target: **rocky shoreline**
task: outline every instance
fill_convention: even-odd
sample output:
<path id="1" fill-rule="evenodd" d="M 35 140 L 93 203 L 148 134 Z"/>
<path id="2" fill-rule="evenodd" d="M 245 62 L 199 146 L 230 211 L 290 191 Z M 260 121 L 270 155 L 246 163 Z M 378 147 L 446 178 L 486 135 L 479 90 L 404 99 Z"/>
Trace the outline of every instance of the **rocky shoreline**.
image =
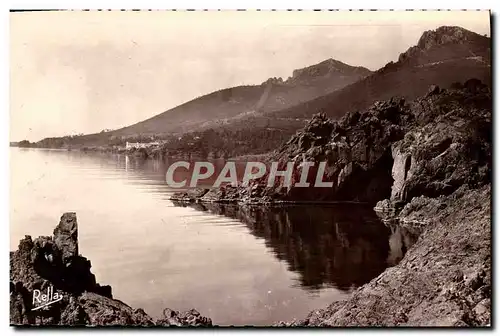
<path id="1" fill-rule="evenodd" d="M 64 213 L 52 236 L 45 236 L 34 239 L 28 236 L 21 240 L 17 251 L 10 252 L 10 324 L 17 327 L 28 326 L 125 326 L 158 327 L 178 326 L 203 327 L 212 326 L 212 321 L 193 309 L 185 312 L 180 312 L 167 308 L 163 312 L 163 318 L 155 320 L 148 315 L 141 309 L 135 309 L 120 301 L 113 298 L 111 286 L 102 286 L 96 282 L 95 276 L 90 272 L 91 262 L 79 254 L 78 247 L 78 227 L 75 213 Z M 57 293 L 62 299 L 40 308 L 37 301 L 40 301 L 38 293 Z"/>
<path id="2" fill-rule="evenodd" d="M 397 97 L 385 102 L 376 102 L 368 111 L 347 113 L 340 121 L 331 121 L 322 114 L 316 115 L 305 128 L 269 156 L 268 160 L 328 162 L 326 180 L 334 181 L 334 188 L 325 192 L 307 188 L 268 187 L 265 183 L 265 176 L 246 187 L 226 187 L 215 189 L 194 190 L 175 194 L 171 200 L 188 203 L 222 203 L 279 205 L 283 203 L 351 201 L 370 203 L 384 220 L 394 222 L 420 233 L 418 241 L 407 252 L 399 264 L 386 270 L 378 277 L 355 291 L 350 299 L 334 303 L 327 308 L 311 312 L 305 319 L 291 322 L 278 322 L 276 326 L 485 326 L 491 324 L 491 225 L 492 101 L 490 88 L 477 80 L 471 79 L 463 84 L 457 83 L 447 90 L 431 85 L 427 94 L 409 103 Z"/>
<path id="3" fill-rule="evenodd" d="M 348 113 L 339 121 L 331 121 L 323 114 L 316 115 L 307 126 L 269 156 L 269 161 L 328 161 L 325 180 L 334 182 L 334 188 L 298 188 L 266 187 L 265 176 L 246 187 L 226 187 L 215 189 L 200 189 L 174 194 L 173 200 L 188 203 L 284 204 L 304 202 L 362 202 L 372 205 L 386 221 L 394 221 L 420 233 L 417 242 L 410 247 L 399 264 L 388 268 L 376 278 L 355 290 L 348 300 L 336 302 L 324 309 L 316 310 L 300 321 L 276 322 L 276 326 L 486 326 L 491 324 L 491 226 L 492 100 L 490 88 L 474 79 L 445 90 L 433 85 L 424 97 L 408 102 L 398 98 L 376 103 L 366 111 Z M 34 240 L 28 236 L 20 242 L 18 250 L 10 253 L 10 313 L 12 325 L 59 325 L 212 326 L 212 321 L 193 310 L 181 314 L 166 308 L 163 319 L 154 320 L 141 309 L 134 309 L 112 297 L 111 287 L 99 285 L 90 271 L 90 262 L 78 253 L 76 214 L 66 212 L 51 237 L 40 237 Z M 51 287 L 63 293 L 63 299 L 44 309 L 32 310 L 33 290 L 46 290 Z"/>
<path id="4" fill-rule="evenodd" d="M 290 187 L 285 187 L 278 183 L 272 186 L 267 185 L 268 174 L 251 181 L 247 187 L 226 185 L 219 188 L 190 190 L 174 194 L 171 200 L 193 202 L 210 202 L 248 204 L 273 204 L 303 202 L 363 202 L 384 209 L 396 208 L 400 210 L 415 197 L 449 195 L 462 186 L 477 188 L 490 182 L 491 170 L 491 120 L 492 100 L 490 87 L 472 78 L 463 84 L 457 83 L 447 90 L 432 85 L 426 95 L 411 102 L 396 97 L 384 102 L 377 102 L 367 110 L 362 112 L 356 111 L 348 113 L 338 121 L 330 120 L 323 114 L 318 114 L 300 131 L 278 149 L 267 157 L 267 162 L 296 163 Z M 333 182 L 333 188 L 293 187 L 300 174 L 299 164 L 304 161 L 313 162 L 327 162 L 323 181 Z M 309 177 L 316 177 L 311 168 Z"/>

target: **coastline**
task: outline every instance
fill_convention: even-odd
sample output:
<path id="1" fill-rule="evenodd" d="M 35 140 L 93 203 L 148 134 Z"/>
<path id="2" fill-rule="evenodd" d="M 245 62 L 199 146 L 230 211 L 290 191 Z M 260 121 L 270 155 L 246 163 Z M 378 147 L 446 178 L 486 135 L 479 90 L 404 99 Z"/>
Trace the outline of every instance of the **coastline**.
<path id="1" fill-rule="evenodd" d="M 325 192 L 309 188 L 286 188 L 261 185 L 266 176 L 245 187 L 225 187 L 214 189 L 197 189 L 172 195 L 172 201 L 188 203 L 229 203 L 241 205 L 278 205 L 305 204 L 364 203 L 376 209 L 382 219 L 420 233 L 417 242 L 411 246 L 398 264 L 388 268 L 377 277 L 354 291 L 349 299 L 333 303 L 327 308 L 313 311 L 303 320 L 276 322 L 275 326 L 313 326 L 322 327 L 345 326 L 486 326 L 491 324 L 491 113 L 491 90 L 476 80 L 471 80 L 458 88 L 443 90 L 433 85 L 425 96 L 409 103 L 401 99 L 377 102 L 367 111 L 349 113 L 338 121 L 333 121 L 320 114 L 279 149 L 270 155 L 271 160 L 286 161 L 306 158 L 312 161 L 329 160 L 327 179 L 334 182 L 334 187 Z M 51 237 L 40 237 L 34 240 L 28 236 L 20 242 L 18 251 L 11 252 L 11 325 L 123 325 L 146 326 L 213 326 L 212 321 L 193 310 L 181 313 L 166 308 L 162 319 L 154 320 L 141 309 L 134 309 L 112 297 L 111 287 L 99 285 L 90 271 L 90 261 L 79 255 L 76 217 L 75 213 L 65 213 Z M 64 299 L 45 310 L 32 310 L 31 300 L 34 289 L 45 290 L 51 286 L 62 292 Z"/>
<path id="2" fill-rule="evenodd" d="M 163 312 L 163 318 L 153 319 L 142 309 L 135 309 L 113 297 L 111 285 L 103 286 L 96 282 L 95 276 L 91 271 L 91 262 L 79 254 L 78 247 L 78 227 L 75 213 L 64 213 L 54 231 L 53 236 L 42 236 L 33 240 L 29 235 L 20 241 L 17 251 L 10 252 L 10 325 L 18 327 L 43 326 L 127 326 L 149 327 L 188 326 L 194 327 L 212 326 L 212 321 L 193 309 L 183 312 L 179 312 L 166 307 Z M 36 301 L 35 297 L 37 292 L 57 293 L 62 298 L 57 301 L 49 302 L 43 308 L 35 307 Z"/>

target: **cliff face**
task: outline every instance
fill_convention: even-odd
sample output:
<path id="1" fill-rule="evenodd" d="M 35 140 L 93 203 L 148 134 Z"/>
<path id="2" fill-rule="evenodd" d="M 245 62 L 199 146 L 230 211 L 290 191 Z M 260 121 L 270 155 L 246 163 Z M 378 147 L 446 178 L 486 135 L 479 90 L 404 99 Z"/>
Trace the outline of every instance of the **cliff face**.
<path id="1" fill-rule="evenodd" d="M 394 162 L 392 173 L 394 181 L 390 201 L 408 203 L 412 198 L 420 196 L 435 197 L 442 195 L 448 195 L 465 185 L 471 188 L 478 188 L 490 182 L 491 178 L 492 122 L 491 117 L 492 103 L 490 90 L 477 81 L 472 80 L 465 83 L 464 89 L 448 90 L 441 93 L 437 87 L 424 99 L 418 100 L 413 109 L 416 123 L 405 135 L 403 139 L 396 142 L 391 146 Z"/>
<path id="2" fill-rule="evenodd" d="M 491 164 L 491 93 L 488 87 L 474 79 L 445 90 L 433 85 L 426 95 L 408 103 L 403 99 L 396 98 L 383 102 L 377 102 L 364 112 L 350 112 L 338 121 L 332 121 L 322 114 L 316 115 L 309 124 L 269 157 L 269 161 L 296 162 L 296 173 L 291 184 L 298 182 L 299 170 L 298 166 L 302 161 L 327 162 L 324 180 L 333 182 L 333 188 L 297 187 L 286 188 L 279 186 L 267 187 L 267 175 L 245 188 L 226 188 L 224 195 L 226 200 L 246 202 L 291 201 L 358 201 L 374 204 L 385 199 L 385 207 L 389 202 L 391 207 L 408 203 L 413 197 L 422 196 L 434 197 L 451 194 L 464 184 L 475 189 L 490 182 Z M 211 191 L 203 197 L 207 200 L 218 200 L 220 191 Z"/>
<path id="3" fill-rule="evenodd" d="M 112 325 L 125 326 L 181 326 L 185 325 L 194 326 L 211 326 L 211 320 L 200 315 L 197 311 L 193 310 L 181 313 L 168 309 L 164 310 L 164 318 L 155 321 L 141 309 L 134 309 L 120 301 L 113 298 L 111 287 L 99 285 L 90 270 L 91 262 L 78 253 L 78 230 L 76 217 L 75 213 L 65 213 L 53 233 L 53 237 L 45 236 L 33 240 L 29 235 L 21 240 L 17 251 L 10 253 L 10 324 L 16 326 L 39 325 L 70 325 L 108 326 Z M 34 297 L 40 298 L 42 293 L 50 299 L 39 303 Z M 42 308 L 45 302 L 55 301 Z M 63 299 L 56 301 L 61 294 Z"/>
<path id="4" fill-rule="evenodd" d="M 463 85 L 455 85 L 453 89 L 443 90 L 432 86 L 427 95 L 416 100 L 400 111 L 398 115 L 409 116 L 404 123 L 395 123 L 401 133 L 390 141 L 375 140 L 367 145 L 368 151 L 384 143 L 393 162 L 383 168 L 383 176 L 392 175 L 391 188 L 384 191 L 387 198 L 377 204 L 380 216 L 401 226 L 420 233 L 418 241 L 412 246 L 398 265 L 387 269 L 379 276 L 356 290 L 348 300 L 336 302 L 324 309 L 313 311 L 303 320 L 277 324 L 285 326 L 485 326 L 491 323 L 491 142 L 492 133 L 491 115 L 492 105 L 490 89 L 476 80 L 469 80 Z M 364 154 L 356 154 L 352 141 L 347 141 L 346 154 L 352 162 L 363 167 L 350 175 L 356 180 L 368 169 L 373 179 L 381 177 Z M 348 125 L 352 117 L 361 125 L 364 119 L 356 114 L 349 114 L 339 123 Z M 367 186 L 354 184 L 354 190 L 363 192 Z M 349 139 L 356 128 L 352 128 L 345 136 Z M 344 183 L 338 174 L 338 183 Z M 282 151 L 294 155 L 286 148 Z"/>

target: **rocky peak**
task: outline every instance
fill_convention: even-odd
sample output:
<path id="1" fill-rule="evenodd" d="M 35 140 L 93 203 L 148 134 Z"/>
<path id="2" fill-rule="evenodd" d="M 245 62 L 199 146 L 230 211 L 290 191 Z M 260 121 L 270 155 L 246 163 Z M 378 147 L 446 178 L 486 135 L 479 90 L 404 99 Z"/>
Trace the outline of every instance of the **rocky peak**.
<path id="1" fill-rule="evenodd" d="M 405 52 L 400 54 L 398 62 L 401 62 L 411 57 L 416 54 L 427 51 L 437 46 L 452 44 L 463 44 L 471 42 L 484 37 L 461 27 L 455 26 L 442 26 L 434 30 L 429 30 L 424 32 L 416 45 L 411 47 Z"/>
<path id="2" fill-rule="evenodd" d="M 271 78 L 270 78 L 261 84 L 264 85 L 277 85 L 285 83 L 281 77 L 273 77 Z"/>
<path id="3" fill-rule="evenodd" d="M 434 30 L 430 30 L 424 32 L 419 40 L 417 46 L 421 49 L 426 50 L 436 45 L 439 45 L 451 43 L 464 43 L 468 41 L 473 39 L 477 34 L 460 27 L 456 26 L 442 26 Z"/>
<path id="4" fill-rule="evenodd" d="M 53 236 L 54 242 L 58 249 L 62 255 L 63 262 L 68 262 L 71 257 L 78 257 L 78 230 L 76 216 L 74 212 L 63 213 L 59 223 L 53 232 Z"/>
<path id="5" fill-rule="evenodd" d="M 365 76 L 369 75 L 371 71 L 363 67 L 359 67 L 351 66 L 340 61 L 331 58 L 317 64 L 307 67 L 299 69 L 294 70 L 291 78 L 290 76 L 286 82 L 293 82 L 300 81 L 322 77 L 330 75 L 335 73 L 342 75 L 358 75 Z"/>

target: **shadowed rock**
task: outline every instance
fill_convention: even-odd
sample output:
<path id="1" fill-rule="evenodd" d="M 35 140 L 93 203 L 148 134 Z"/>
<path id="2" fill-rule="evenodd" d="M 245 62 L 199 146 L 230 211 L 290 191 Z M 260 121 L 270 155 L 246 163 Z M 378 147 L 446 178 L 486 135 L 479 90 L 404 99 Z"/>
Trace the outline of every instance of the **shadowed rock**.
<path id="1" fill-rule="evenodd" d="M 211 320 L 191 311 L 174 315 L 169 323 L 162 321 L 155 321 L 141 309 L 134 309 L 122 302 L 112 298 L 112 291 L 110 286 L 102 286 L 96 282 L 94 274 L 90 271 L 91 265 L 90 261 L 78 254 L 78 227 L 75 213 L 64 213 L 61 218 L 59 225 L 55 228 L 53 237 L 39 237 L 33 241 L 31 237 L 27 236 L 19 242 L 18 251 L 10 252 L 10 324 L 18 326 L 29 325 L 80 325 L 103 326 L 168 326 L 172 325 L 187 326 L 212 326 Z M 34 297 L 35 291 L 58 293 L 62 295 L 62 299 L 40 309 L 32 310 L 39 307 Z"/>
<path id="2" fill-rule="evenodd" d="M 53 235 L 54 242 L 57 247 L 62 254 L 61 257 L 64 264 L 70 261 L 71 258 L 78 256 L 78 234 L 76 214 L 74 212 L 63 214 L 58 225 L 54 230 Z"/>

